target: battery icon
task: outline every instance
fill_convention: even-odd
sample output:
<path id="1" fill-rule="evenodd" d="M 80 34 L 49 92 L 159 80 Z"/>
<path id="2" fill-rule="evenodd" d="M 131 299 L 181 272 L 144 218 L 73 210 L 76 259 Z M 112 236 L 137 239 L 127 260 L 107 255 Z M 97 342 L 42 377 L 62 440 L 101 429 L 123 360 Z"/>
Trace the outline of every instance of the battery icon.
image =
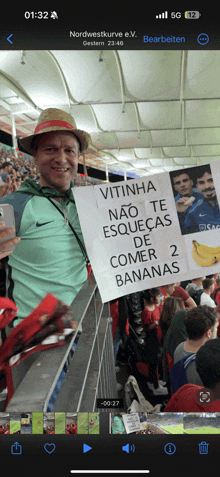
<path id="1" fill-rule="evenodd" d="M 198 11 L 186 11 L 185 14 L 185 18 L 188 19 L 198 19 L 201 15 L 202 14 Z"/>

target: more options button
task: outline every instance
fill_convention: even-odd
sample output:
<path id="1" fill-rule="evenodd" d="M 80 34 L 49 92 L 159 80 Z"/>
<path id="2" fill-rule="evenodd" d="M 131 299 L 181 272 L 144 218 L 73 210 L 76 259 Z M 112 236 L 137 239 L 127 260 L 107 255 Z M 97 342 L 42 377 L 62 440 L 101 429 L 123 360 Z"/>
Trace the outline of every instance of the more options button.
<path id="1" fill-rule="evenodd" d="M 197 38 L 198 43 L 203 46 L 204 45 L 206 45 L 209 41 L 209 36 L 207 34 L 203 33 L 201 33 Z"/>

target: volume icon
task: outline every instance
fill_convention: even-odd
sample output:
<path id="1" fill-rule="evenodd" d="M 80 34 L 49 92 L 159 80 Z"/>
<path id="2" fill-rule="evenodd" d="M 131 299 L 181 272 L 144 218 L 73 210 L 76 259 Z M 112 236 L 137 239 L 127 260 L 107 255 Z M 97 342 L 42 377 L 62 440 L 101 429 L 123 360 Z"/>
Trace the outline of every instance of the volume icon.
<path id="1" fill-rule="evenodd" d="M 158 15 L 156 15 L 156 19 L 168 19 L 168 11 L 166 11 Z"/>
<path id="2" fill-rule="evenodd" d="M 122 446 L 122 450 L 128 453 L 131 451 L 132 452 L 136 451 L 135 450 L 135 446 L 133 444 L 129 446 L 129 444 L 125 445 L 127 446 Z"/>

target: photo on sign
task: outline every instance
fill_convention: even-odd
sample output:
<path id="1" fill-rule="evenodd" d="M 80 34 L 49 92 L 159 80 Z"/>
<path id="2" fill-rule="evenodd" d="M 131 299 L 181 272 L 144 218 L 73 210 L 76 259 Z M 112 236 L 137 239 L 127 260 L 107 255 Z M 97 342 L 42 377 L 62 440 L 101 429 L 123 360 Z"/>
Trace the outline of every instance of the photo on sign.
<path id="1" fill-rule="evenodd" d="M 171 171 L 170 176 L 174 194 L 176 207 L 181 231 L 181 234 L 184 235 L 211 230 L 218 228 L 220 228 L 220 214 L 219 205 L 217 197 L 211 168 L 209 164 L 176 171 Z"/>
<path id="2" fill-rule="evenodd" d="M 110 425 L 109 430 L 110 434 L 143 434 L 147 433 L 147 412 L 133 412 L 129 413 L 121 412 L 114 412 L 109 415 L 110 419 Z M 129 450 L 123 449 L 127 452 Z"/>

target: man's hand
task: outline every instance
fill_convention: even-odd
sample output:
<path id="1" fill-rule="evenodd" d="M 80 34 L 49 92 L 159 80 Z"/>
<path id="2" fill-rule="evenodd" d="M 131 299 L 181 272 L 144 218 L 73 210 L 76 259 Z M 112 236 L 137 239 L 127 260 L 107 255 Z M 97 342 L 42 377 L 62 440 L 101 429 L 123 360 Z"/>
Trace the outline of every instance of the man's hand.
<path id="1" fill-rule="evenodd" d="M 9 174 L 6 179 L 6 181 L 4 185 L 0 185 L 0 198 L 1 198 L 19 189 L 21 182 L 16 182 L 15 177 L 11 178 L 13 179 L 11 181 Z"/>
<path id="2" fill-rule="evenodd" d="M 184 203 L 188 202 L 190 198 L 188 197 L 184 197 L 180 198 L 176 203 L 176 206 L 177 212 L 184 213 L 185 213 L 192 204 L 192 202 L 191 202 L 187 204 Z"/>
<path id="3" fill-rule="evenodd" d="M 5 225 L 1 223 L 0 226 L 0 260 L 14 252 L 12 251 L 4 251 L 8 248 L 17 244 L 20 240 L 20 238 L 19 237 L 15 237 L 12 239 L 8 240 L 3 243 L 2 242 L 15 231 L 14 228 L 8 228 L 3 231 L 1 230 Z"/>

